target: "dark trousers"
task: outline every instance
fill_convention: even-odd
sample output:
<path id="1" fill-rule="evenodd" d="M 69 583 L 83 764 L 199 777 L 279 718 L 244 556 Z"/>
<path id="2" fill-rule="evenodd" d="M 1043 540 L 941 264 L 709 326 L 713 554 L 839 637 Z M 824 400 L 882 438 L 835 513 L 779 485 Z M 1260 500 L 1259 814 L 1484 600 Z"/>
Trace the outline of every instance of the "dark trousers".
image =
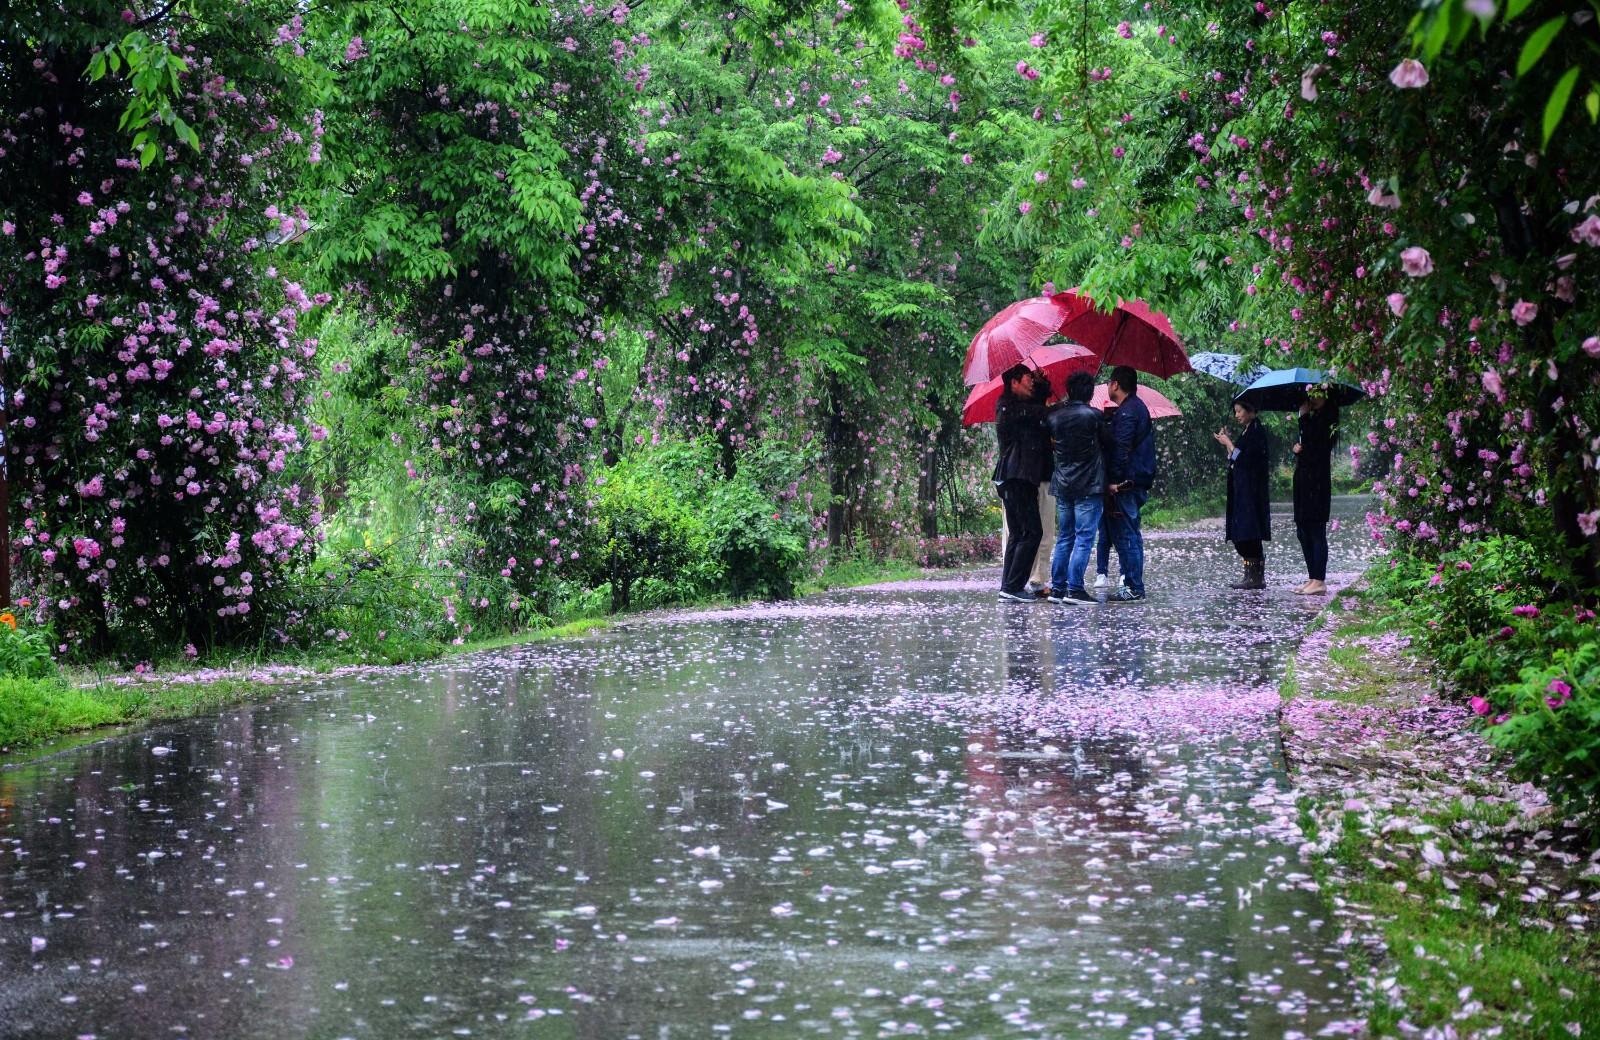
<path id="1" fill-rule="evenodd" d="M 1325 580 L 1327 563 L 1329 553 L 1325 523 L 1296 525 L 1297 536 L 1303 551 L 1309 578 L 1313 580 L 1321 581 Z"/>
<path id="2" fill-rule="evenodd" d="M 1236 549 L 1241 558 L 1247 561 L 1258 561 L 1264 559 L 1264 550 L 1263 541 L 1259 539 L 1252 540 L 1238 540 L 1234 542 Z"/>
<path id="3" fill-rule="evenodd" d="M 1037 499 L 1039 486 L 1036 482 L 1021 480 L 1006 480 L 999 484 L 998 491 L 1003 506 L 1008 533 L 1005 555 L 1003 559 L 1002 590 L 1020 595 L 1025 593 L 1028 580 L 1043 533 Z"/>

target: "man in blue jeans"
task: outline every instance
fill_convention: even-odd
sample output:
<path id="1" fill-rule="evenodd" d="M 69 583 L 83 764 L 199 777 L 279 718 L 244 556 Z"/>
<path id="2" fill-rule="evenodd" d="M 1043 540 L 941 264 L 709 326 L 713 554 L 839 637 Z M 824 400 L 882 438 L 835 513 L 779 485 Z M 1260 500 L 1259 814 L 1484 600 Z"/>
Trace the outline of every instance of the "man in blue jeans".
<path id="1" fill-rule="evenodd" d="M 1072 373 L 1067 382 L 1065 403 L 1050 412 L 1047 421 L 1054 446 L 1054 465 L 1051 481 L 1057 504 L 1057 535 L 1051 564 L 1051 602 L 1073 605 L 1096 605 L 1099 601 L 1085 589 L 1084 578 L 1102 515 L 1106 477 L 1102 439 L 1105 425 L 1100 414 L 1091 405 L 1095 381 L 1089 372 Z"/>
<path id="2" fill-rule="evenodd" d="M 1126 603 L 1141 602 L 1145 599 L 1143 542 L 1140 526 L 1140 512 L 1148 497 L 1156 472 L 1156 459 L 1152 421 L 1146 406 L 1137 396 L 1137 374 L 1131 366 L 1118 366 L 1113 370 L 1108 393 L 1117 410 L 1110 423 L 1111 447 L 1107 464 L 1113 540 L 1117 550 L 1125 585 L 1108 595 L 1108 602 Z"/>

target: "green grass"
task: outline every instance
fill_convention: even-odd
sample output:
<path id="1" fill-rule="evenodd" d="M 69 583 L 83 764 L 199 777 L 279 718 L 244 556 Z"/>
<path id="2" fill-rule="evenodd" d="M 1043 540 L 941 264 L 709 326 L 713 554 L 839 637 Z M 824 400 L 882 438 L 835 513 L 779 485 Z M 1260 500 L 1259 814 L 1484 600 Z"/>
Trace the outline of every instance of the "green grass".
<path id="1" fill-rule="evenodd" d="M 1331 816 L 1342 825 L 1337 842 L 1311 866 L 1325 897 L 1370 918 L 1388 953 L 1374 961 L 1366 953 L 1352 959 L 1355 977 L 1395 980 L 1399 1003 L 1376 991 L 1368 1027 L 1375 1037 L 1401 1036 L 1400 1021 L 1422 1029 L 1451 1025 L 1461 1037 L 1500 1027 L 1502 1040 L 1570 1038 L 1567 1023 L 1600 1023 L 1600 936 L 1568 928 L 1560 919 L 1571 913 L 1595 914 L 1593 904 L 1559 904 L 1560 890 L 1540 902 L 1523 902 L 1520 857 L 1501 853 L 1496 836 L 1514 814 L 1506 803 L 1481 797 L 1492 790 L 1469 776 L 1435 775 L 1433 781 L 1479 797 L 1469 805 L 1451 797 L 1395 809 L 1413 820 L 1412 826 L 1375 834 L 1391 816 L 1379 813 L 1371 822 L 1355 811 Z M 1426 686 L 1427 666 L 1408 653 L 1375 656 L 1360 640 L 1397 631 L 1397 619 L 1389 605 L 1359 589 L 1337 596 L 1324 613 L 1332 627 L 1327 664 L 1312 677 L 1291 667 L 1279 688 L 1286 700 L 1298 696 L 1362 704 L 1402 705 Z M 1325 814 L 1333 808 L 1308 797 L 1301 799 L 1301 828 L 1316 841 L 1319 804 Z M 1431 841 L 1450 858 L 1444 871 L 1428 868 L 1420 853 L 1424 841 Z M 1418 824 L 1433 828 L 1420 836 L 1412 832 Z M 1449 876 L 1458 887 L 1450 890 L 1442 877 Z M 1397 748 L 1409 742 L 1396 735 Z"/>
<path id="2" fill-rule="evenodd" d="M 1376 915 L 1390 954 L 1379 972 L 1395 978 L 1405 994 L 1403 1008 L 1379 1000 L 1369 1024 L 1376 1036 L 1396 1035 L 1401 1017 L 1422 1028 L 1453 1023 L 1460 1036 L 1499 1025 L 1506 1039 L 1567 1037 L 1567 1023 L 1600 1023 L 1600 942 L 1593 934 L 1571 932 L 1558 918 L 1580 908 L 1548 899 L 1531 904 L 1520 901 L 1515 863 L 1507 865 L 1485 848 L 1450 841 L 1453 826 L 1462 822 L 1503 823 L 1507 812 L 1490 804 L 1467 808 L 1456 802 L 1445 812 L 1421 814 L 1440 831 L 1429 835 L 1443 850 L 1464 849 L 1466 858 L 1448 868 L 1460 891 L 1447 889 L 1438 870 L 1425 877 L 1420 856 L 1405 861 L 1376 851 L 1387 867 L 1376 865 L 1374 838 L 1363 830 L 1359 814 L 1346 813 L 1343 834 L 1329 854 L 1344 868 L 1339 895 Z M 1464 1005 L 1459 992 L 1467 985 L 1483 1007 L 1458 1019 Z M 1385 841 L 1420 846 L 1424 838 L 1404 839 L 1392 834 Z M 1481 876 L 1495 877 L 1499 887 L 1484 885 Z"/>
<path id="3" fill-rule="evenodd" d="M 888 560 L 879 562 L 848 559 L 830 563 L 818 576 L 802 582 L 796 591 L 801 596 L 836 589 L 849 588 L 885 582 L 914 579 L 923 576 L 922 568 L 905 560 Z"/>
<path id="4" fill-rule="evenodd" d="M 1141 528 L 1148 530 L 1160 530 L 1181 527 L 1203 520 L 1221 517 L 1225 510 L 1225 500 L 1220 497 L 1203 497 L 1205 498 L 1170 500 L 1158 498 L 1150 500 L 1141 514 Z"/>
<path id="5" fill-rule="evenodd" d="M 1295 664 L 1291 658 L 1279 686 L 1280 699 L 1286 703 L 1294 699 L 1299 693 L 1300 687 L 1295 672 Z"/>
<path id="6" fill-rule="evenodd" d="M 129 708 L 126 699 L 99 688 L 84 690 L 72 687 L 58 677 L 38 679 L 4 676 L 0 681 L 0 749 L 35 745 L 60 734 L 120 722 L 127 717 Z"/>
<path id="7" fill-rule="evenodd" d="M 107 683 L 82 687 L 73 685 L 62 678 L 30 679 L 0 678 L 0 751 L 26 750 L 65 735 L 106 726 L 196 715 L 268 696 L 272 686 L 241 677 L 205 683 L 116 685 Z"/>

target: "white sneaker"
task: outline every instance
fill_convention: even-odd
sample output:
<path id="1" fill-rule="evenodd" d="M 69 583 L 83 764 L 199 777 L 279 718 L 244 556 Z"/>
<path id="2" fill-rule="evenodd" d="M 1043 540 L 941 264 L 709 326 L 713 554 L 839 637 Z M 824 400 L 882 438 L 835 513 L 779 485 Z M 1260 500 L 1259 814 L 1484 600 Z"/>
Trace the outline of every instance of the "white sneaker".
<path id="1" fill-rule="evenodd" d="M 1093 588 L 1098 589 L 1105 589 L 1109 587 L 1109 579 L 1107 574 L 1103 573 L 1096 574 Z"/>

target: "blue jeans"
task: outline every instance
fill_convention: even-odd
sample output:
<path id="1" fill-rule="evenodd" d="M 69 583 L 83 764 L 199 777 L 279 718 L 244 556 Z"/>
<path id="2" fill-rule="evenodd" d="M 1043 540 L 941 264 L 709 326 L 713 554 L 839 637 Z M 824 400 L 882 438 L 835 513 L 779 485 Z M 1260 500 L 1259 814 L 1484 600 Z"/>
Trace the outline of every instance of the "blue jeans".
<path id="1" fill-rule="evenodd" d="M 1069 591 L 1084 589 L 1084 578 L 1096 535 L 1100 527 L 1104 504 L 1102 494 L 1093 494 L 1074 499 L 1062 497 L 1057 499 L 1057 519 L 1058 533 L 1051 561 L 1051 583 L 1053 591 L 1059 594 Z"/>
<path id="2" fill-rule="evenodd" d="M 1143 576 L 1144 564 L 1144 552 L 1140 522 L 1140 512 L 1149 495 L 1148 490 L 1131 489 L 1112 495 L 1116 508 L 1123 516 L 1111 520 L 1112 535 L 1117 551 L 1123 578 L 1133 594 L 1142 596 L 1145 592 Z"/>

